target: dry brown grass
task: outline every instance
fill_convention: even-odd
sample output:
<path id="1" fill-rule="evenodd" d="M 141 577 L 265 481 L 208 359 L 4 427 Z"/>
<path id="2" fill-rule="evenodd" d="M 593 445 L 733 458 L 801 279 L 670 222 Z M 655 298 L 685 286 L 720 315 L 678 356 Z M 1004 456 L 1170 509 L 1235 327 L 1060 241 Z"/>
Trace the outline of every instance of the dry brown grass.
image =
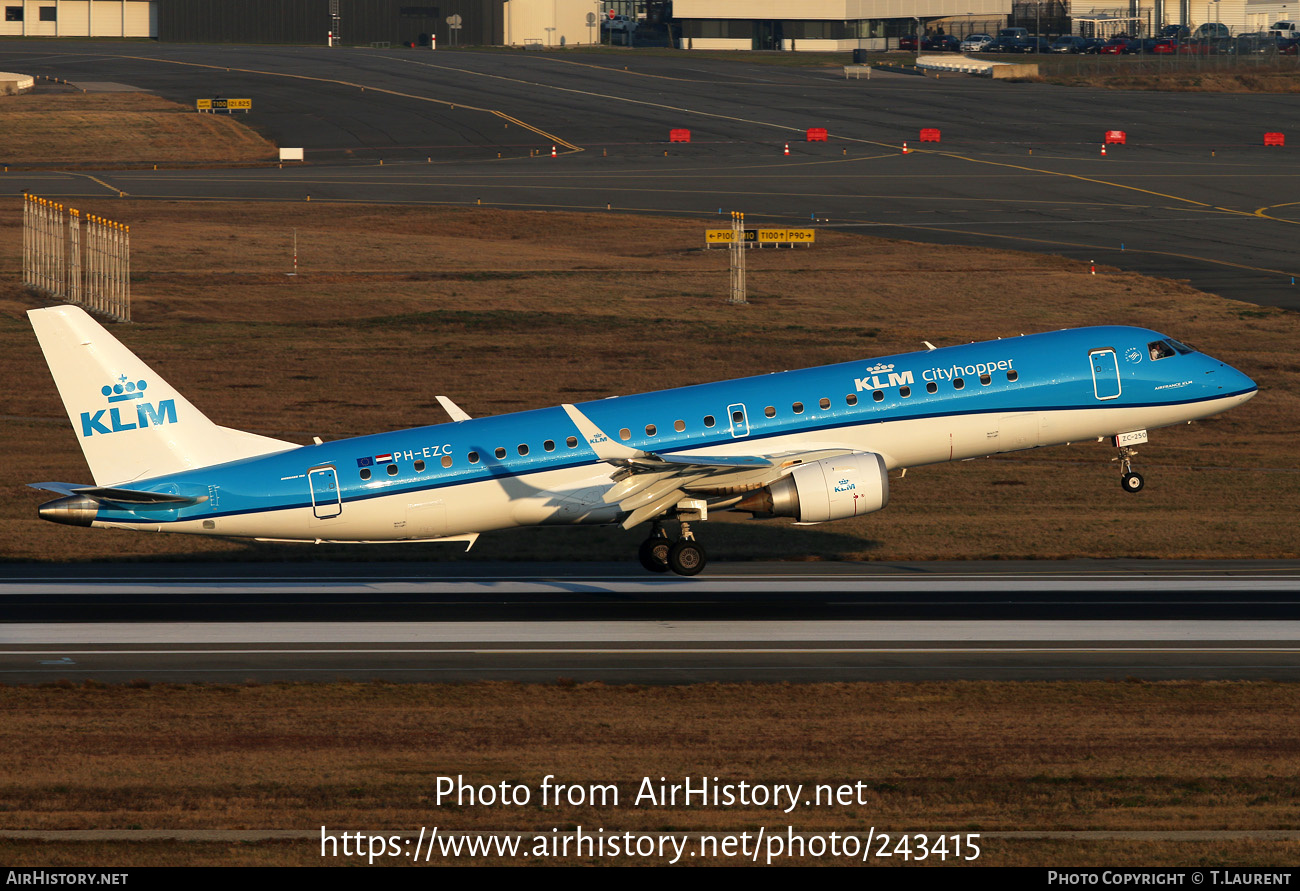
<path id="1" fill-rule="evenodd" d="M 485 683 L 459 686 L 367 684 L 0 688 L 0 749 L 7 754 L 0 828 L 9 829 L 354 829 L 539 830 L 580 826 L 613 830 L 697 832 L 792 826 L 801 831 L 895 831 L 1295 829 L 1300 821 L 1300 746 L 1292 730 L 1295 686 L 1269 683 L 967 683 L 904 684 L 718 685 L 660 688 Z M 1222 863 L 1291 863 L 1294 846 L 1253 842 L 990 842 L 982 862 L 1024 864 L 1191 862 L 1193 853 Z M 793 817 L 767 807 L 632 807 L 642 777 L 680 782 L 685 776 L 765 783 L 867 783 L 866 805 L 801 807 Z M 520 783 L 533 789 L 529 806 L 502 808 L 437 803 L 433 793 L 439 775 L 481 784 Z M 539 786 L 546 774 L 569 783 L 616 783 L 620 806 L 541 806 Z M 187 846 L 113 846 L 111 862 L 146 862 Z M 267 856 L 311 860 L 317 849 L 307 845 L 253 845 L 245 863 Z M 0 843 L 4 861 L 50 864 L 53 848 Z M 199 846 L 219 860 L 226 846 Z"/>
<path id="2" fill-rule="evenodd" d="M 1240 62 L 1221 56 L 1169 58 L 1153 56 L 1128 57 L 1064 56 L 1047 56 L 1036 60 L 1041 76 L 1029 80 L 1076 87 L 1141 90 L 1168 92 L 1263 93 L 1300 93 L 1300 69 L 1293 56 L 1277 62 L 1262 59 Z"/>
<path id="3" fill-rule="evenodd" d="M 176 164 L 219 165 L 269 162 L 277 157 L 276 147 L 230 115 L 199 114 L 192 109 L 142 92 L 75 93 L 48 93 L 38 92 L 0 98 L 0 163 L 12 167 L 114 167 Z"/>
<path id="4" fill-rule="evenodd" d="M 1099 270 L 1052 256 L 926 245 L 823 232 L 814 248 L 750 254 L 750 307 L 726 306 L 727 257 L 702 250 L 702 222 L 605 214 L 518 213 L 474 208 L 403 208 L 309 204 L 192 204 L 105 199 L 82 208 L 132 225 L 135 323 L 114 331 L 218 423 L 304 442 L 444 421 L 434 395 L 448 393 L 475 416 L 918 349 L 923 339 L 942 345 L 1094 323 L 1144 324 L 1196 344 L 1254 376 L 1262 393 L 1243 408 L 1196 425 L 1157 431 L 1139 459 L 1149 488 L 1136 498 L 1120 491 L 1108 446 L 1092 443 L 915 470 L 895 482 L 893 502 L 885 512 L 813 530 L 752 521 L 711 523 L 706 537 L 714 557 L 887 559 L 1105 556 L 1295 557 L 1298 549 L 1292 521 L 1300 493 L 1293 446 L 1300 427 L 1300 322 L 1294 314 L 1208 296 L 1179 283 Z M 37 521 L 31 481 L 89 479 L 23 312 L 38 303 L 11 284 L 0 288 L 0 371 L 10 382 L 5 423 L 7 460 L 0 469 L 0 554 L 10 559 L 72 560 L 197 555 L 221 559 L 434 558 L 453 550 L 435 545 L 377 549 L 277 547 L 61 527 Z M 485 537 L 473 556 L 625 559 L 634 537 L 610 530 L 532 530 Z M 0 213 L 0 276 L 18 281 L 19 225 L 15 202 Z M 297 227 L 301 276 L 290 278 L 292 229 Z"/>

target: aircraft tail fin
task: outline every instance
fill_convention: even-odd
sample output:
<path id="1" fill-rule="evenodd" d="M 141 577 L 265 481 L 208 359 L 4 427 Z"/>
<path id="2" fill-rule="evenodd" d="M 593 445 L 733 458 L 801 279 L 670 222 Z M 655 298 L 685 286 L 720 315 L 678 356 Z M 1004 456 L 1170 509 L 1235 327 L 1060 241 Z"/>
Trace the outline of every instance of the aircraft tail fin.
<path id="1" fill-rule="evenodd" d="M 296 448 L 294 444 L 216 425 L 79 307 L 64 305 L 28 311 L 29 317 L 97 487 L 115 486 L 141 479 Z"/>

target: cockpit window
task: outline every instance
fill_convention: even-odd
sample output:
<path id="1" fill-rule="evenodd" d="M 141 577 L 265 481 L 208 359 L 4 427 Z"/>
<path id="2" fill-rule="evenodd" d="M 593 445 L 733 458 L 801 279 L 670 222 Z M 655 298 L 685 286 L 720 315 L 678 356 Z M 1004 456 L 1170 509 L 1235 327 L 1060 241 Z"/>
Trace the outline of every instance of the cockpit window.
<path id="1" fill-rule="evenodd" d="M 1176 355 L 1174 348 L 1167 342 L 1163 340 L 1158 340 L 1148 344 L 1149 355 L 1152 360 L 1158 360 Z"/>
<path id="2" fill-rule="evenodd" d="M 1166 342 L 1172 346 L 1179 354 L 1190 354 L 1196 351 L 1193 348 L 1189 346 L 1172 339 L 1167 339 Z"/>

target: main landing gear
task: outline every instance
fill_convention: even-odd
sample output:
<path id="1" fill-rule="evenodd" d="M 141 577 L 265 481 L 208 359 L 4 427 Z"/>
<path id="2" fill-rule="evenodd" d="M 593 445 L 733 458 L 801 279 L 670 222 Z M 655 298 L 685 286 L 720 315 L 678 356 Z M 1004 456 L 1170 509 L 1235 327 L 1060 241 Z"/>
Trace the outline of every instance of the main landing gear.
<path id="1" fill-rule="evenodd" d="M 1119 462 L 1121 474 L 1121 487 L 1125 492 L 1136 493 L 1142 490 L 1144 486 L 1144 476 L 1132 470 L 1132 459 L 1137 453 L 1135 449 L 1125 446 L 1119 448 L 1120 456 L 1111 460 Z"/>
<path id="2" fill-rule="evenodd" d="M 671 571 L 679 575 L 692 576 L 701 572 L 707 562 L 704 550 L 695 540 L 689 522 L 681 521 L 681 538 L 674 542 L 667 534 L 660 523 L 655 521 L 650 536 L 640 546 L 638 556 L 643 567 L 649 571 L 659 573 Z"/>

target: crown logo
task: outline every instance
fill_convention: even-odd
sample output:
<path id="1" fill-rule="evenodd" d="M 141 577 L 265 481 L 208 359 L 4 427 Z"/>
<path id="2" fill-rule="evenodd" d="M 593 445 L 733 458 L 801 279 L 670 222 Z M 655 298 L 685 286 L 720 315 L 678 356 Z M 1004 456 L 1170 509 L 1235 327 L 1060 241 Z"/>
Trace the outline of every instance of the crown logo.
<path id="1" fill-rule="evenodd" d="M 108 403 L 115 403 L 143 399 L 144 391 L 147 387 L 147 382 L 143 380 L 135 381 L 128 380 L 125 374 L 118 376 L 118 382 L 111 385 L 104 385 L 101 389 L 101 393 L 108 398 Z"/>
<path id="2" fill-rule="evenodd" d="M 882 363 L 877 363 L 879 364 L 867 368 L 866 371 L 871 374 L 892 372 L 895 366 L 893 363 L 888 364 Z"/>

